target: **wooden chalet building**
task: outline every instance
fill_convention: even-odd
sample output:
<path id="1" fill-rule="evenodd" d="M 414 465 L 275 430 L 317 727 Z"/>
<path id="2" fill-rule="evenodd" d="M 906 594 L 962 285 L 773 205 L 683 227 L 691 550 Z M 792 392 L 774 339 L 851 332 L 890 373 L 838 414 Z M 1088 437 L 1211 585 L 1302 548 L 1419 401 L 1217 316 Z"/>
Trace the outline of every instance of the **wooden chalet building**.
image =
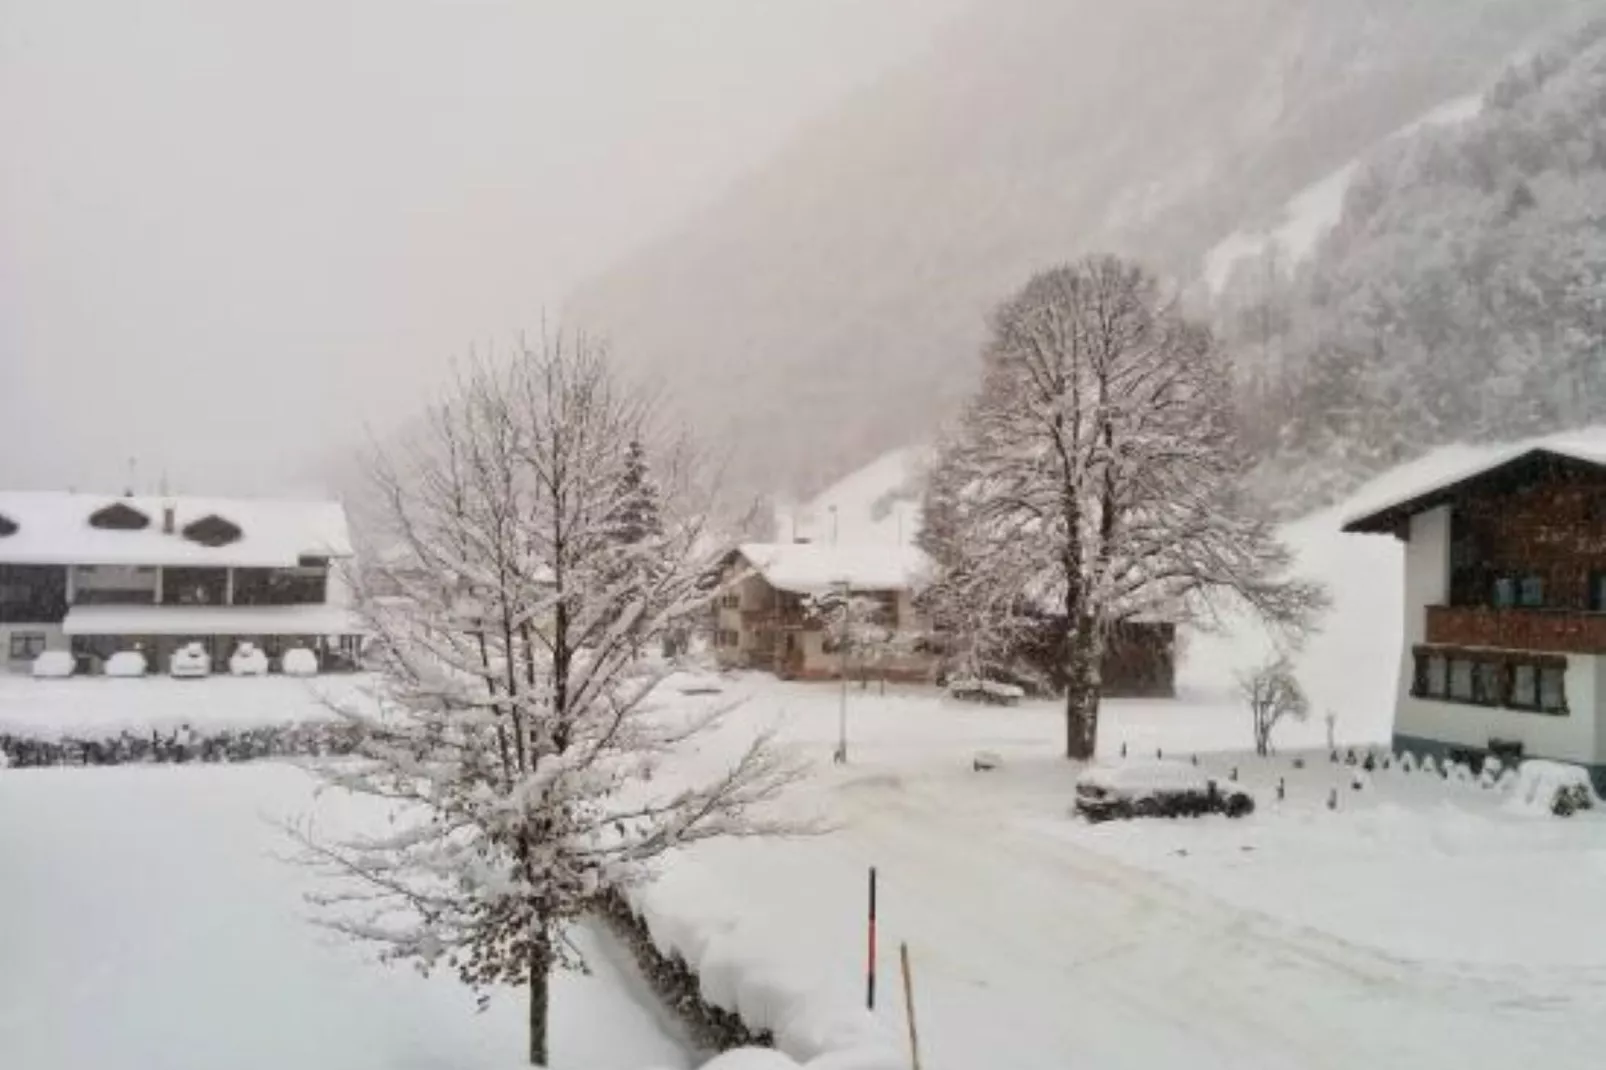
<path id="1" fill-rule="evenodd" d="M 1588 766 L 1599 785 L 1606 786 L 1606 431 L 1559 436 L 1497 453 L 1453 475 L 1417 487 L 1345 523 L 1345 531 L 1389 535 L 1405 542 L 1404 623 L 1394 733 L 1395 748 L 1420 753 L 1521 751 L 1523 756 L 1562 760 Z"/>

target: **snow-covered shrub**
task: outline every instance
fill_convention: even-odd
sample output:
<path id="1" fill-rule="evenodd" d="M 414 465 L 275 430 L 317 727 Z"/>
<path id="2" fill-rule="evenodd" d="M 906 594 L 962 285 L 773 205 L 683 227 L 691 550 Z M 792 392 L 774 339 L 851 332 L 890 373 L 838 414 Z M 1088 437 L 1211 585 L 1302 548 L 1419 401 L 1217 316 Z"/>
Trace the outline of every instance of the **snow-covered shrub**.
<path id="1" fill-rule="evenodd" d="M 1458 784 L 1469 785 L 1473 783 L 1475 779 L 1470 767 L 1463 763 L 1457 762 L 1447 766 L 1447 778 Z"/>
<path id="2" fill-rule="evenodd" d="M 1406 751 L 1401 753 L 1398 764 L 1401 772 L 1409 774 L 1417 770 L 1418 766 L 1417 760 L 1412 752 Z"/>
<path id="3" fill-rule="evenodd" d="M 61 650 L 48 650 L 39 654 L 32 663 L 31 674 L 34 678 L 47 679 L 65 678 L 72 676 L 75 670 L 75 660 L 70 652 Z"/>
<path id="4" fill-rule="evenodd" d="M 285 675 L 303 677 L 315 676 L 318 672 L 318 664 L 316 656 L 312 651 L 302 647 L 296 647 L 285 652 L 281 659 L 281 670 Z"/>
<path id="5" fill-rule="evenodd" d="M 143 653 L 136 651 L 121 651 L 112 655 L 105 663 L 104 672 L 105 676 L 122 678 L 143 677 L 148 671 L 148 663 Z"/>
<path id="6" fill-rule="evenodd" d="M 1440 771 L 1437 762 L 1432 754 L 1427 754 L 1422 757 L 1420 761 L 1419 768 L 1424 773 L 1437 775 Z"/>
<path id="7" fill-rule="evenodd" d="M 242 642 L 237 647 L 229 661 L 230 675 L 239 676 L 265 675 L 268 671 L 268 659 L 264 651 L 250 642 Z"/>
<path id="8" fill-rule="evenodd" d="M 1002 757 L 995 752 L 985 750 L 976 752 L 973 756 L 973 771 L 990 771 L 998 769 L 1003 764 Z"/>
<path id="9" fill-rule="evenodd" d="M 1530 814 L 1551 814 L 1566 818 L 1577 811 L 1594 808 L 1596 798 L 1588 771 L 1580 766 L 1548 760 L 1529 759 L 1520 763 L 1512 796 L 1505 805 L 1512 811 Z"/>
<path id="10" fill-rule="evenodd" d="M 125 730 L 117 734 L 93 738 L 68 737 L 46 738 L 0 733 L 0 753 L 16 768 L 188 762 L 238 762 L 276 757 L 342 755 L 352 753 L 358 737 L 358 729 L 341 722 L 308 722 L 243 729 L 227 728 L 197 732 L 190 728 L 166 732 L 135 733 Z"/>

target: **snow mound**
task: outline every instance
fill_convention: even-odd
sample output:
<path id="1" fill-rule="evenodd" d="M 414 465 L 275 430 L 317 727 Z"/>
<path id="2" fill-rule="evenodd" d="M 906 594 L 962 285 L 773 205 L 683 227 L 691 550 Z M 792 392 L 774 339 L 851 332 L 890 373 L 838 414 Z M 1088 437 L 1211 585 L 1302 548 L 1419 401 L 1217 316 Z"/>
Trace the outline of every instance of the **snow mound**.
<path id="1" fill-rule="evenodd" d="M 1553 761 L 1535 759 L 1522 762 L 1517 771 L 1515 784 L 1505 806 L 1509 812 L 1539 816 L 1567 816 L 1579 809 L 1591 809 L 1597 801 L 1587 770 L 1579 766 Z"/>
<path id="2" fill-rule="evenodd" d="M 315 676 L 318 672 L 318 666 L 316 656 L 308 649 L 298 647 L 285 652 L 281 659 L 281 670 L 285 675 L 294 676 Z"/>
<path id="3" fill-rule="evenodd" d="M 112 655 L 105 663 L 104 672 L 105 676 L 125 678 L 145 676 L 148 670 L 148 664 L 144 655 L 137 651 L 122 651 Z"/>
<path id="4" fill-rule="evenodd" d="M 169 658 L 169 675 L 178 678 L 201 678 L 210 675 L 211 665 L 210 659 L 204 647 L 198 643 L 190 643 L 176 650 Z"/>
<path id="5" fill-rule="evenodd" d="M 64 678 L 72 676 L 75 669 L 75 662 L 71 652 L 57 650 L 42 652 L 34 659 L 30 674 L 35 678 Z"/>

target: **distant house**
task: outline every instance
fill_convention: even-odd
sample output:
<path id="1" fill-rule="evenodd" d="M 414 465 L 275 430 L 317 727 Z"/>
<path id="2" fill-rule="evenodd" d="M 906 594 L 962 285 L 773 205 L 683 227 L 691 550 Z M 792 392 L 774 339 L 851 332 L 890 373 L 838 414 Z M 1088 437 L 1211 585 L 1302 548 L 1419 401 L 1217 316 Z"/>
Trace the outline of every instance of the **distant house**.
<path id="1" fill-rule="evenodd" d="M 1525 756 L 1564 760 L 1589 766 L 1597 782 L 1606 787 L 1606 432 L 1555 437 L 1491 455 L 1462 471 L 1412 487 L 1343 525 L 1345 531 L 1391 535 L 1405 542 L 1405 618 L 1394 731 L 1396 748 L 1439 755 L 1520 747 Z"/>
<path id="2" fill-rule="evenodd" d="M 43 650 L 71 650 L 83 671 L 94 672 L 116 651 L 140 649 L 154 671 L 164 671 L 172 651 L 189 642 L 200 642 L 220 670 L 242 640 L 264 649 L 275 667 L 282 651 L 301 645 L 316 652 L 326 667 L 354 665 L 360 632 L 344 605 L 344 589 L 332 576 L 332 568 L 352 553 L 344 510 L 338 503 L 171 497 L 120 497 L 58 492 L 0 492 L 0 668 L 24 671 Z"/>
<path id="3" fill-rule="evenodd" d="M 807 610 L 810 597 L 847 591 L 861 603 L 875 602 L 875 619 L 908 639 L 907 648 L 883 660 L 871 671 L 888 679 L 920 681 L 933 679 L 938 665 L 933 654 L 913 649 L 913 639 L 924 627 L 915 609 L 912 596 L 929 562 L 919 549 L 905 545 L 857 545 L 750 543 L 731 551 L 724 560 L 715 597 L 714 634 L 716 658 L 723 667 L 764 669 L 788 679 L 828 679 L 841 677 L 846 659 L 831 644 L 824 620 Z M 849 673 L 858 672 L 857 665 L 848 665 Z"/>

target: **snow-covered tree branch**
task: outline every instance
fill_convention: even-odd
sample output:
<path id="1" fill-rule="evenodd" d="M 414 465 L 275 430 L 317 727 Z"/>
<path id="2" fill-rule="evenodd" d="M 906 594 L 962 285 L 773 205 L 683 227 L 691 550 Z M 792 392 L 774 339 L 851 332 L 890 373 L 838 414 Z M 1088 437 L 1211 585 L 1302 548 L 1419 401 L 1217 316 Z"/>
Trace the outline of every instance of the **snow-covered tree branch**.
<path id="1" fill-rule="evenodd" d="M 321 768 L 329 784 L 392 803 L 392 824 L 383 835 L 327 840 L 310 828 L 297 830 L 310 859 L 344 879 L 320 900 L 334 929 L 381 945 L 384 956 L 450 968 L 469 985 L 525 984 L 530 998 L 530 1060 L 545 1062 L 548 977 L 554 968 L 577 963 L 562 934 L 602 893 L 645 879 L 662 853 L 709 837 L 803 832 L 764 807 L 799 771 L 764 735 L 739 745 L 731 760 L 696 777 L 687 749 L 719 726 L 722 711 L 689 715 L 655 704 L 655 688 L 670 666 L 648 653 L 701 607 L 706 501 L 697 490 L 691 450 L 656 433 L 651 407 L 618 386 L 599 347 L 585 339 L 558 337 L 504 365 L 479 364 L 462 374 L 409 450 L 377 461 L 374 474 L 387 506 L 388 548 L 359 578 L 358 604 L 374 640 L 378 682 L 372 710 L 341 710 L 363 735 L 358 757 Z"/>
<path id="2" fill-rule="evenodd" d="M 1064 655 L 1069 756 L 1086 759 L 1094 752 L 1104 638 L 1114 623 L 1149 618 L 1209 620 L 1228 605 L 1244 606 L 1293 641 L 1311 626 L 1326 597 L 1318 587 L 1288 577 L 1292 555 L 1277 540 L 1269 522 L 1249 509 L 1240 491 L 1243 462 L 1234 439 L 1231 382 L 1224 356 L 1207 330 L 1183 316 L 1144 269 L 1113 258 L 1098 258 L 1040 273 L 996 312 L 980 388 L 939 453 L 928 484 L 923 544 L 940 572 L 925 601 L 938 626 L 952 635 L 967 669 L 976 672 L 1043 627 L 1057 628 Z"/>

